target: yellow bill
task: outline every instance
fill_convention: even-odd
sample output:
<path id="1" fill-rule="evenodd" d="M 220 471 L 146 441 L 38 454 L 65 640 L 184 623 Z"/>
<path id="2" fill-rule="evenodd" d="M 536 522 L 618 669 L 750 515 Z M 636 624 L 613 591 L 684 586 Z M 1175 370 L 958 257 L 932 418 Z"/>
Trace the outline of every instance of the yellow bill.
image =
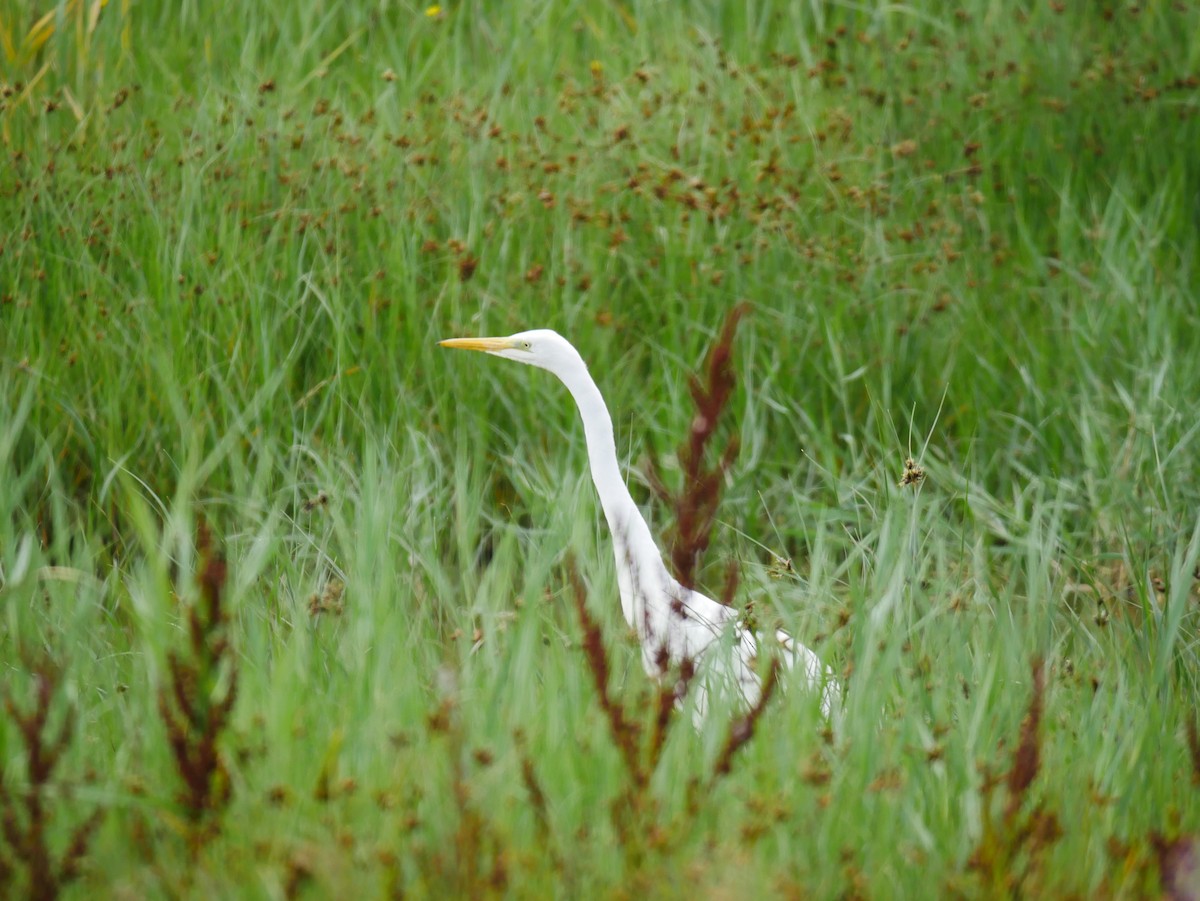
<path id="1" fill-rule="evenodd" d="M 450 348 L 488 352 L 495 352 L 504 350 L 515 349 L 515 343 L 509 338 L 486 337 L 482 338 L 458 338 L 446 339 L 439 342 L 441 346 Z"/>

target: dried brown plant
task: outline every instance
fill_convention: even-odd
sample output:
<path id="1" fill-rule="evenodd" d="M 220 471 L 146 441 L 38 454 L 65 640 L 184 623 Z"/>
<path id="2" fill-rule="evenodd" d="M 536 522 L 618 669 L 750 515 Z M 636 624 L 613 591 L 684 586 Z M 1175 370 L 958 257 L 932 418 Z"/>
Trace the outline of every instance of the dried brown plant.
<path id="1" fill-rule="evenodd" d="M 1035 659 L 1031 666 L 1033 688 L 1027 712 L 1022 722 L 1018 743 L 1007 774 L 1001 778 L 985 774 L 982 790 L 985 812 L 981 838 L 968 862 L 968 868 L 982 879 L 988 892 L 997 897 L 1016 897 L 1040 868 L 1042 856 L 1063 834 L 1056 814 L 1047 809 L 1045 802 L 1034 798 L 1032 789 L 1041 768 L 1040 727 L 1043 714 L 1045 667 L 1041 659 Z M 994 792 L 1002 785 L 1005 789 L 1007 800 L 998 816 L 992 813 Z"/>
<path id="2" fill-rule="evenodd" d="M 549 844 L 551 833 L 547 801 L 545 793 L 537 776 L 535 767 L 527 749 L 524 744 L 524 738 L 519 732 L 516 737 L 516 741 L 520 755 L 522 780 L 527 792 L 534 813 L 539 835 L 544 844 Z"/>
<path id="3" fill-rule="evenodd" d="M 609 688 L 610 667 L 601 629 L 587 607 L 587 589 L 574 561 L 570 559 L 567 563 L 567 572 L 577 613 L 583 632 L 582 647 L 602 711 L 605 716 L 611 737 L 625 764 L 628 773 L 637 789 L 643 789 L 649 777 L 642 763 L 639 741 L 640 728 L 618 700 L 611 695 Z"/>
<path id="4" fill-rule="evenodd" d="M 1200 787 L 1200 728 L 1194 714 L 1188 717 L 1186 724 L 1186 741 L 1192 769 L 1192 784 Z"/>
<path id="5" fill-rule="evenodd" d="M 778 686 L 780 664 L 777 658 L 772 660 L 759 697 L 747 713 L 732 722 L 725 742 L 713 770 L 713 781 L 720 777 L 729 773 L 736 753 L 752 739 L 757 723 Z"/>
<path id="6" fill-rule="evenodd" d="M 227 632 L 227 611 L 223 607 L 228 565 L 215 547 L 207 524 L 199 523 L 197 540 L 199 599 L 185 610 L 189 642 L 186 652 L 171 651 L 168 655 L 168 684 L 159 689 L 158 707 L 178 774 L 183 784 L 177 799 L 186 818 L 195 826 L 215 826 L 215 818 L 228 804 L 231 794 L 229 774 L 221 748 L 237 694 L 238 674 Z M 198 841 L 210 836 L 213 829 L 197 829 L 192 836 Z"/>
<path id="7" fill-rule="evenodd" d="M 28 708 L 20 705 L 8 685 L 2 691 L 4 712 L 16 728 L 25 763 L 26 785 L 14 786 L 5 779 L 4 767 L 0 767 L 0 894 L 11 882 L 17 868 L 8 852 L 25 871 L 27 896 L 34 901 L 53 899 L 79 875 L 92 838 L 102 819 L 102 810 L 95 811 L 72 830 L 65 849 L 56 856 L 50 844 L 52 814 L 51 798 L 70 799 L 70 786 L 56 775 L 65 754 L 75 735 L 75 717 L 73 708 L 67 707 L 55 729 L 51 724 L 52 710 L 61 687 L 61 670 L 48 657 L 27 661 L 33 677 L 33 698 Z"/>
<path id="8" fill-rule="evenodd" d="M 737 458 L 740 448 L 737 436 L 731 435 L 712 466 L 707 465 L 708 449 L 733 393 L 736 382 L 733 366 L 733 342 L 739 322 L 750 309 L 750 305 L 742 301 L 729 311 L 717 340 L 710 349 L 704 365 L 704 379 L 694 375 L 689 379 L 689 388 L 695 408 L 688 435 L 677 451 L 683 479 L 678 493 L 670 490 L 663 480 L 658 463 L 651 456 L 647 469 L 647 477 L 653 493 L 670 508 L 673 524 L 667 535 L 672 567 L 679 582 L 689 588 L 694 588 L 700 560 L 709 545 L 719 503 L 724 478 Z"/>

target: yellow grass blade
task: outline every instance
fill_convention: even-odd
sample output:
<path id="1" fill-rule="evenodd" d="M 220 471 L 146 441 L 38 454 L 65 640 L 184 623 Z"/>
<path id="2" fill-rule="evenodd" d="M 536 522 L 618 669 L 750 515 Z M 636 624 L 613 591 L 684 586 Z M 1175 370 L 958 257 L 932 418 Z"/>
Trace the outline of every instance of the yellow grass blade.
<path id="1" fill-rule="evenodd" d="M 631 33 L 636 34 L 638 29 L 636 20 L 624 4 L 617 2 L 614 5 L 618 14 L 622 19 Z"/>
<path id="2" fill-rule="evenodd" d="M 68 87 L 64 85 L 62 88 L 62 96 L 64 100 L 69 107 L 77 122 L 82 120 L 84 116 L 84 111 L 82 107 Z"/>
<path id="3" fill-rule="evenodd" d="M 46 14 L 35 23 L 26 36 L 23 42 L 22 49 L 25 55 L 30 56 L 42 47 L 53 33 L 55 28 L 54 21 L 56 13 L 52 12 Z"/>
<path id="4" fill-rule="evenodd" d="M 0 47 L 2 47 L 6 61 L 11 64 L 15 61 L 17 53 L 16 47 L 12 39 L 12 32 L 2 17 L 0 17 Z"/>
<path id="5" fill-rule="evenodd" d="M 87 33 L 90 37 L 95 31 L 101 10 L 107 5 L 108 0 L 94 0 L 89 10 L 87 28 Z"/>

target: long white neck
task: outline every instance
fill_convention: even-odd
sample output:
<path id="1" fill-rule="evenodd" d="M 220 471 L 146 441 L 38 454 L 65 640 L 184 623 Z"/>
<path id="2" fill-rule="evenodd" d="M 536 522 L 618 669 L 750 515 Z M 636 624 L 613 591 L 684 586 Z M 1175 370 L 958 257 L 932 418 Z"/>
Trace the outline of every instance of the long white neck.
<path id="1" fill-rule="evenodd" d="M 619 574 L 626 568 L 644 574 L 665 572 L 663 561 L 649 528 L 632 498 L 621 474 L 616 451 L 612 421 L 600 391 L 584 366 L 560 376 L 574 398 L 584 425 L 591 475 L 612 535 Z M 621 584 L 623 611 L 632 626 L 635 620 L 633 585 Z"/>

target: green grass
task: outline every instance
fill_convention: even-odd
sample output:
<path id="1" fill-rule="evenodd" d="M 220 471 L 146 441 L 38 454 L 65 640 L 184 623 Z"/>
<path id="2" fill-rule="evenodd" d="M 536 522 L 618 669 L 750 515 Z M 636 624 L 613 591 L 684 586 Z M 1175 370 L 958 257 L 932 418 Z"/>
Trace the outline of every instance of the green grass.
<path id="1" fill-rule="evenodd" d="M 0 683 L 24 711 L 46 657 L 57 666 L 51 723 L 74 711 L 76 728 L 43 798 L 56 854 L 93 810 L 104 814 L 69 892 L 81 897 L 480 896 L 1157 896 L 1162 843 L 1200 832 L 1200 761 L 1187 742 L 1200 683 L 1198 423 L 1200 224 L 1200 8 L 1188 2 L 1123 6 L 963 3 L 958 14 L 893 4 L 443 3 L 439 17 L 414 4 L 237 4 L 216 15 L 199 3 L 60 4 L 45 45 L 19 50 L 37 16 L 3 0 L 0 124 Z M 738 391 L 728 424 L 742 439 L 703 580 L 716 593 L 731 558 L 742 565 L 740 601 L 785 624 L 847 680 L 846 708 L 830 732 L 799 690 L 775 699 L 728 775 L 689 800 L 689 783 L 708 780 L 728 727 L 676 728 L 633 820 L 613 808 L 628 779 L 590 682 L 563 562 L 575 556 L 608 639 L 616 692 L 633 711 L 651 692 L 621 618 L 609 547 L 570 396 L 549 375 L 439 350 L 436 338 L 554 327 L 579 347 L 609 402 L 633 485 L 657 533 L 668 525 L 639 472 L 648 453 L 669 456 L 689 428 L 688 378 L 737 299 L 755 305 L 737 336 Z M 202 517 L 226 556 L 229 661 L 212 670 L 201 707 L 239 676 L 231 726 L 221 738 L 230 801 L 200 822 L 189 821 L 159 704 L 199 599 L 195 535 Z M 1038 770 L 1016 814 L 985 776 L 1009 771 L 1030 705 L 1034 659 L 1047 663 Z M 12 711 L 0 719 L 0 773 L 10 820 L 30 786 L 27 747 Z M 22 856 L 0 837 L 0 892 L 29 893 Z M 341 612 L 310 613 L 310 599 L 342 583 Z M 929 473 L 919 491 L 896 486 L 909 455 Z M 1022 845 L 1019 825 L 1057 821 Z"/>

